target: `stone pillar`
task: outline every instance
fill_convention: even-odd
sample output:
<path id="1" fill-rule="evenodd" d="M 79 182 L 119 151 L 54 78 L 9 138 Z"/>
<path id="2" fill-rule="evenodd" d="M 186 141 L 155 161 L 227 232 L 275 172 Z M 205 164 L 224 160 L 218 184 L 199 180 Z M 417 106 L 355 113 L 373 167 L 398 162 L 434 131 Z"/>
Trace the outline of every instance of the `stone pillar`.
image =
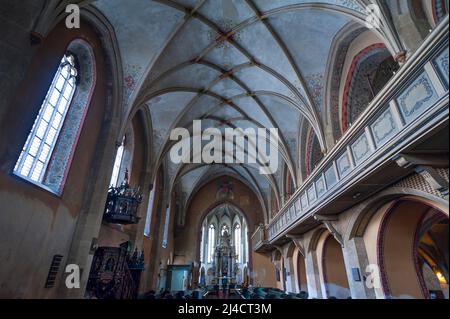
<path id="1" fill-rule="evenodd" d="M 221 273 L 221 265 L 220 261 L 219 254 L 217 251 L 214 255 L 214 260 L 215 258 L 214 265 L 215 263 L 214 271 L 214 275 L 216 278 L 220 277 Z"/>
<path id="2" fill-rule="evenodd" d="M 227 277 L 230 278 L 232 277 L 232 261 L 231 252 L 228 257 L 228 264 L 227 271 L 228 269 Z"/>
<path id="3" fill-rule="evenodd" d="M 376 299 L 376 297 L 374 289 L 368 288 L 366 284 L 366 268 L 369 264 L 366 248 L 362 237 L 356 237 L 345 242 L 343 252 L 345 264 L 351 295 L 353 299 Z"/>
<path id="4" fill-rule="evenodd" d="M 288 292 L 297 293 L 296 283 L 295 272 L 293 261 L 293 257 L 290 257 L 285 259 L 286 261 L 286 265 L 287 278 L 286 289 Z"/>
<path id="5" fill-rule="evenodd" d="M 319 272 L 318 263 L 315 251 L 311 251 L 306 253 L 305 260 L 305 267 L 307 279 L 308 291 L 310 298 L 322 298 L 322 294 L 321 287 Z"/>

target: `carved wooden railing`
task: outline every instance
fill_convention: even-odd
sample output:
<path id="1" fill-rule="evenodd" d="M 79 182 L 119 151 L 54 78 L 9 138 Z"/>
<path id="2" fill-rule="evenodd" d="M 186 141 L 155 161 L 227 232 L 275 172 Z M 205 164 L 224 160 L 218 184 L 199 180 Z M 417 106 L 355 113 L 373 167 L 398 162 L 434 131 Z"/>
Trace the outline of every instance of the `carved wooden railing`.
<path id="1" fill-rule="evenodd" d="M 137 251 L 133 254 L 128 251 L 129 242 L 127 242 L 118 247 L 100 247 L 96 250 L 90 272 L 89 277 L 86 294 L 87 298 L 104 299 L 136 299 L 140 280 L 140 275 L 143 269 L 143 254 L 138 255 Z"/>
<path id="2" fill-rule="evenodd" d="M 287 202 L 268 225 L 268 242 L 272 243 L 287 234 L 289 230 L 299 225 L 308 217 L 312 216 L 351 187 L 369 173 L 389 161 L 407 145 L 426 132 L 448 120 L 449 59 L 448 38 L 448 17 L 430 34 L 419 49 L 413 54 L 369 105 L 360 117 L 325 157 L 309 177 Z M 254 236 L 256 242 L 253 247 L 258 247 L 259 239 L 256 232 Z"/>
<path id="3" fill-rule="evenodd" d="M 262 248 L 268 243 L 267 238 L 267 233 L 266 229 L 264 225 L 259 225 L 252 236 L 252 246 L 254 251 L 258 251 Z"/>

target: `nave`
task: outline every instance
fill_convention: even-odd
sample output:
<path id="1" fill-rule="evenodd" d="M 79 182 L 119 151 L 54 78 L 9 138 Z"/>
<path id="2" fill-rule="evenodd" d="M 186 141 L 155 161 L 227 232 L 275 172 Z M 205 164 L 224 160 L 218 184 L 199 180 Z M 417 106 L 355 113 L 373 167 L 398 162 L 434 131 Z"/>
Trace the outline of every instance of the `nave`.
<path id="1" fill-rule="evenodd" d="M 72 0 L 0 0 L 0 233 L 0 299 L 186 299 L 341 299 L 449 299 L 449 182 L 448 153 L 449 53 L 448 0 Z"/>

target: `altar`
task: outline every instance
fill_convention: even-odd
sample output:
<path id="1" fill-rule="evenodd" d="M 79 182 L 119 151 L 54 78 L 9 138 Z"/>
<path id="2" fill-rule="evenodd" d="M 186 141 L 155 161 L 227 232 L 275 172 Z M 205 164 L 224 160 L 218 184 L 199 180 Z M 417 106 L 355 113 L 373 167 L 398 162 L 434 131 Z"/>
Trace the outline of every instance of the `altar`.
<path id="1" fill-rule="evenodd" d="M 237 256 L 235 252 L 235 247 L 231 243 L 231 236 L 226 229 L 221 235 L 219 245 L 215 248 L 213 266 L 214 272 L 214 276 L 213 283 L 219 286 L 219 288 L 226 287 L 236 284 L 236 275 L 237 269 L 236 264 L 237 260 Z"/>

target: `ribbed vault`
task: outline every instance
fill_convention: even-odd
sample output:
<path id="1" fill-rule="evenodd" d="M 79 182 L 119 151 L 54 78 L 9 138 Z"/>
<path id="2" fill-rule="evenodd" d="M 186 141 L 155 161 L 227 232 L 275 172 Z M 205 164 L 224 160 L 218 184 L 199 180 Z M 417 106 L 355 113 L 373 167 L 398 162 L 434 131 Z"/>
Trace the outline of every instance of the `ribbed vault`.
<path id="1" fill-rule="evenodd" d="M 327 120 L 326 89 L 329 56 L 336 37 L 344 29 L 356 23 L 365 28 L 366 6 L 371 1 L 359 0 L 175 0 L 142 1 L 98 0 L 92 2 L 114 25 L 123 59 L 124 81 L 124 117 L 130 120 L 139 109 L 147 108 L 151 117 L 153 132 L 152 154 L 153 170 L 165 163 L 171 188 L 176 187 L 182 190 L 184 203 L 188 202 L 193 192 L 207 180 L 220 175 L 232 175 L 244 181 L 257 195 L 267 213 L 269 194 L 274 193 L 278 206 L 282 204 L 285 170 L 297 188 L 299 181 L 301 159 L 300 123 L 305 120 L 311 128 L 323 153 L 327 152 L 325 128 Z M 280 133 L 279 148 L 279 168 L 276 174 L 265 176 L 258 174 L 258 165 L 248 164 L 231 165 L 219 164 L 208 166 L 201 164 L 174 165 L 167 158 L 173 143 L 169 138 L 171 130 L 180 126 L 192 131 L 192 120 L 202 119 L 205 125 L 223 130 L 228 128 L 278 128 Z M 400 48 L 390 25 L 383 21 L 381 28 L 372 30 L 393 54 Z"/>

